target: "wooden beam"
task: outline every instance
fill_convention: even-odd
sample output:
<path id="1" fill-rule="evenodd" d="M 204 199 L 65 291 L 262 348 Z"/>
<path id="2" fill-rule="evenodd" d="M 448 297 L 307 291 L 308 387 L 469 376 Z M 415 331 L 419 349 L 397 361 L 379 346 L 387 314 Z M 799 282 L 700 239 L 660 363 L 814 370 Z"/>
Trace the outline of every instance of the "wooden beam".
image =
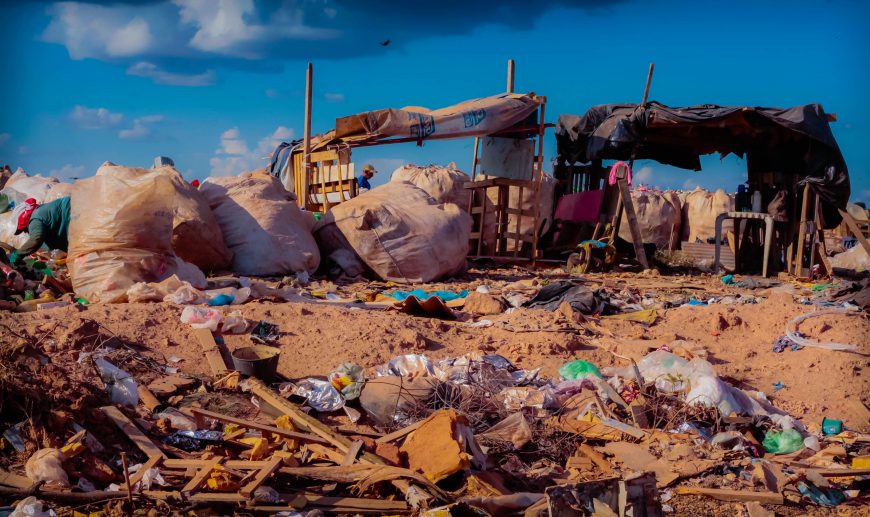
<path id="1" fill-rule="evenodd" d="M 8 486 L 16 488 L 25 489 L 29 488 L 35 483 L 26 477 L 0 469 L 0 485 Z"/>
<path id="2" fill-rule="evenodd" d="M 642 106 L 646 106 L 650 89 L 652 76 L 654 71 L 654 63 L 650 63 L 642 100 Z"/>
<path id="3" fill-rule="evenodd" d="M 839 212 L 850 231 L 852 231 L 858 241 L 867 253 L 870 254 L 870 242 L 866 239 L 854 218 L 846 210 L 838 209 Z"/>
<path id="4" fill-rule="evenodd" d="M 304 412 L 298 407 L 282 397 L 269 388 L 261 380 L 250 378 L 248 383 L 253 393 L 271 406 L 289 416 L 295 425 L 301 429 L 306 429 L 328 441 L 342 452 L 347 452 L 351 446 L 351 440 L 335 432 L 328 426 Z M 404 480 L 394 480 L 390 482 L 405 495 L 411 505 L 415 507 L 428 506 L 429 501 L 435 498 L 424 488 L 414 485 Z M 363 452 L 359 462 L 380 465 L 388 465 L 387 461 L 377 455 L 367 452 Z"/>
<path id="5" fill-rule="evenodd" d="M 275 457 L 268 461 L 267 465 L 259 470 L 253 480 L 240 490 L 240 494 L 247 497 L 251 497 L 256 489 L 262 485 L 271 475 L 281 467 L 283 459 L 279 457 Z"/>
<path id="6" fill-rule="evenodd" d="M 133 488 L 144 476 L 148 470 L 157 466 L 164 459 L 159 456 L 151 456 L 139 469 L 139 470 L 132 475 L 129 480 L 130 487 Z"/>
<path id="7" fill-rule="evenodd" d="M 676 487 L 674 490 L 677 495 L 701 495 L 724 501 L 744 502 L 749 501 L 756 501 L 766 504 L 773 504 L 780 505 L 784 504 L 784 499 L 782 495 L 778 493 L 766 492 L 755 492 L 743 490 L 719 489 L 692 487 Z"/>
<path id="8" fill-rule="evenodd" d="M 202 349 L 205 353 L 205 357 L 212 371 L 215 376 L 225 375 L 228 369 L 222 355 L 220 349 L 215 341 L 211 331 L 209 329 L 202 328 L 192 330 Z"/>
<path id="9" fill-rule="evenodd" d="M 506 93 L 514 93 L 515 64 L 514 59 L 509 59 L 507 63 L 507 84 Z"/>
<path id="10" fill-rule="evenodd" d="M 617 171 L 617 183 L 620 194 L 620 198 L 628 220 L 629 228 L 636 257 L 638 261 L 644 269 L 649 269 L 649 265 L 645 253 L 636 214 L 629 190 L 624 166 L 619 168 L 622 169 Z M 618 235 L 618 228 L 614 228 L 614 241 Z"/>
<path id="11" fill-rule="evenodd" d="M 340 464 L 341 466 L 345 466 L 352 465 L 356 460 L 363 446 L 363 442 L 360 440 L 355 440 L 351 447 L 346 453 Z"/>
<path id="12" fill-rule="evenodd" d="M 401 429 L 378 438 L 375 441 L 379 443 L 386 443 L 394 441 L 405 436 L 409 434 L 421 426 L 424 420 L 419 421 L 414 423 Z"/>
<path id="13" fill-rule="evenodd" d="M 793 272 L 794 276 L 803 277 L 803 266 L 804 248 L 806 236 L 806 229 L 811 191 L 809 183 L 804 185 L 800 217 L 798 228 L 798 239 L 796 251 L 795 267 Z"/>
<path id="14" fill-rule="evenodd" d="M 161 458 L 166 458 L 166 456 L 160 448 L 137 427 L 119 410 L 113 406 L 105 406 L 99 409 L 118 426 L 138 448 L 150 458 L 157 456 Z"/>
<path id="15" fill-rule="evenodd" d="M 203 466 L 202 466 L 189 482 L 182 488 L 181 493 L 185 496 L 189 496 L 191 493 L 196 491 L 206 480 L 210 476 L 212 472 L 225 458 L 221 456 L 216 456 L 210 460 Z"/>
<path id="16" fill-rule="evenodd" d="M 307 206 L 309 197 L 309 184 L 311 173 L 311 135 L 313 71 L 312 63 L 309 62 L 306 71 L 306 82 L 304 112 L 303 139 L 303 171 L 302 191 L 297 193 L 298 198 L 303 200 L 303 206 Z"/>
<path id="17" fill-rule="evenodd" d="M 277 435 L 282 437 L 302 440 L 315 443 L 328 444 L 328 441 L 313 434 L 295 432 L 268 425 L 217 413 L 198 408 L 191 407 L 190 410 L 193 414 L 227 423 L 231 423 L 249 429 L 253 429 Z"/>

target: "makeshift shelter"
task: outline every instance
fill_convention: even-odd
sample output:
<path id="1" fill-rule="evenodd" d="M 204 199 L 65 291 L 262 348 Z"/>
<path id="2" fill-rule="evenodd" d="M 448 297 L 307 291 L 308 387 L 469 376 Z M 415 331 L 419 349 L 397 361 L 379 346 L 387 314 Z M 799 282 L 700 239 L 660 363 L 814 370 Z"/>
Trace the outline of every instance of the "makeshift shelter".
<path id="1" fill-rule="evenodd" d="M 794 270 L 800 271 L 804 238 L 808 233 L 816 242 L 818 230 L 838 226 L 850 194 L 848 170 L 828 123 L 836 118 L 826 114 L 820 105 L 812 104 L 785 109 L 756 107 L 727 107 L 708 105 L 674 108 L 655 102 L 647 104 L 611 104 L 592 107 L 583 116 L 561 115 L 556 130 L 558 164 L 555 173 L 560 182 L 559 195 L 597 190 L 603 181 L 602 160 L 650 159 L 685 169 L 701 170 L 699 156 L 716 152 L 724 155 L 731 153 L 747 159 L 749 190 L 761 192 L 764 208 L 783 189 L 788 195 L 789 228 L 786 232 L 787 244 L 798 234 L 798 260 Z M 802 189 L 805 193 L 800 212 L 797 200 Z M 811 206 L 809 196 L 815 197 L 818 210 Z"/>
<path id="2" fill-rule="evenodd" d="M 512 256 L 518 257 L 521 247 L 532 260 L 537 256 L 537 232 L 530 238 L 520 231 L 522 217 L 532 218 L 537 223 L 540 217 L 538 203 L 533 210 L 523 210 L 520 206 L 510 207 L 508 202 L 488 207 L 483 199 L 488 188 L 498 188 L 500 199 L 507 199 L 507 189 L 512 186 L 534 192 L 535 199 L 539 197 L 543 161 L 544 107 L 547 99 L 533 93 L 523 94 L 513 93 L 513 64 L 510 60 L 508 70 L 508 92 L 483 98 L 468 100 L 452 106 L 434 110 L 419 107 L 391 108 L 365 112 L 337 119 L 335 129 L 310 137 L 312 67 L 309 63 L 307 78 L 305 139 L 282 144 L 273 152 L 269 172 L 279 178 L 288 191 L 296 193 L 300 207 L 307 210 L 327 212 L 333 205 L 345 202 L 357 196 L 358 192 L 351 156 L 352 149 L 357 147 L 414 142 L 421 147 L 425 141 L 475 137 L 472 178 L 476 172 L 481 137 L 485 137 L 484 146 L 493 149 L 483 155 L 492 160 L 486 175 L 494 178 L 465 187 L 469 189 L 469 212 L 474 220 L 471 235 L 470 249 L 480 251 L 486 212 L 493 212 L 499 222 L 497 242 L 514 241 Z M 514 233 L 508 232 L 508 215 L 519 215 Z M 498 248 L 502 255 L 507 255 L 507 247 L 502 244 Z"/>

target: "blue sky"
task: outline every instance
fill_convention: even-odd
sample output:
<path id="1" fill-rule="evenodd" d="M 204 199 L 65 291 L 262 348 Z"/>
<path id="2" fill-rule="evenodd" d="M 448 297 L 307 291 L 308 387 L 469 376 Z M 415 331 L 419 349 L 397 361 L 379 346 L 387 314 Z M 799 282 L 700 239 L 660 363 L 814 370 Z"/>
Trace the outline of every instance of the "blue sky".
<path id="1" fill-rule="evenodd" d="M 99 3 L 4 2 L 0 7 L 4 26 L 0 72 L 3 106 L 0 112 L 0 162 L 67 179 L 91 175 L 104 160 L 131 166 L 149 166 L 154 155 L 170 155 L 188 179 L 229 174 L 260 166 L 277 141 L 301 136 L 305 65 L 314 62 L 313 132 L 332 129 L 335 118 L 371 109 L 411 105 L 435 108 L 504 91 L 506 59 L 517 60 L 516 89 L 548 96 L 547 119 L 554 122 L 558 114 L 581 113 L 596 103 L 639 102 L 649 61 L 657 63 L 650 98 L 674 106 L 706 103 L 784 107 L 817 101 L 840 119 L 832 126 L 851 172 L 853 199 L 870 201 L 870 104 L 867 99 L 870 6 L 860 1 L 787 2 L 497 1 L 390 2 L 311 0 L 256 2 L 249 0 L 170 0 Z M 401 163 L 455 163 L 467 171 L 471 160 L 471 140 L 373 147 L 355 151 L 355 162 L 373 162 L 379 169 L 378 184 Z M 745 177 L 745 164 L 735 157 L 710 156 L 698 174 L 643 161 L 635 169 L 645 183 L 671 188 L 724 187 L 732 191 Z M 556 152 L 551 130 L 544 146 L 548 159 Z"/>

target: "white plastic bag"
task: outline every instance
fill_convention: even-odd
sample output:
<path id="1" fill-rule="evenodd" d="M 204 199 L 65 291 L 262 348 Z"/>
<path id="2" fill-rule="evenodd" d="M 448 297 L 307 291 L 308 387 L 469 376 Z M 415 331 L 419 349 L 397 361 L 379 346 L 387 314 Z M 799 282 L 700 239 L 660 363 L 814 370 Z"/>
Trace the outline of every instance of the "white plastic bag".
<path id="1" fill-rule="evenodd" d="M 244 317 L 240 311 L 233 311 L 223 319 L 221 327 L 221 332 L 225 334 L 241 334 L 246 332 L 248 327 L 248 322 Z"/>
<path id="2" fill-rule="evenodd" d="M 106 383 L 110 396 L 110 400 L 114 403 L 134 407 L 138 404 L 139 399 L 137 382 L 129 373 L 115 366 L 101 357 L 95 357 L 94 362 L 100 373 L 102 380 Z"/>
<path id="3" fill-rule="evenodd" d="M 25 467 L 25 472 L 27 477 L 34 482 L 45 481 L 46 483 L 63 487 L 70 487 L 68 475 L 61 466 L 66 456 L 59 449 L 53 448 L 45 448 L 37 451 L 27 460 Z"/>
<path id="4" fill-rule="evenodd" d="M 200 291 L 196 289 L 188 283 L 185 282 L 182 286 L 179 287 L 173 292 L 164 296 L 163 301 L 180 305 L 195 304 L 202 304 L 207 302 L 208 298 Z"/>
<path id="5" fill-rule="evenodd" d="M 170 421 L 171 425 L 174 429 L 180 430 L 193 431 L 197 430 L 197 427 L 194 421 L 190 418 L 176 409 L 170 407 L 163 411 L 164 412 L 154 414 L 154 418 L 166 418 Z"/>
<path id="6" fill-rule="evenodd" d="M 16 506 L 15 509 L 8 517 L 57 517 L 57 514 L 53 510 L 49 508 L 45 511 L 43 502 L 34 496 L 30 496 L 20 501 Z"/>
<path id="7" fill-rule="evenodd" d="M 206 328 L 216 333 L 222 316 L 220 311 L 206 307 L 188 306 L 182 311 L 181 318 L 181 322 L 189 324 L 194 328 L 198 329 L 202 328 Z"/>

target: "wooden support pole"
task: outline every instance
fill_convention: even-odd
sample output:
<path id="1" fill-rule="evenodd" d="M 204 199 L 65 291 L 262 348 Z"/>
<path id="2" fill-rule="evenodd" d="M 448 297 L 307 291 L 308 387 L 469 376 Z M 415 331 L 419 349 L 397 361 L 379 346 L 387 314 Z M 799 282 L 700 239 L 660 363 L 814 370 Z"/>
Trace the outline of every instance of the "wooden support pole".
<path id="1" fill-rule="evenodd" d="M 854 235 L 860 244 L 869 255 L 870 253 L 870 243 L 865 237 L 854 218 L 846 211 L 842 209 L 837 209 L 849 229 Z"/>
<path id="2" fill-rule="evenodd" d="M 131 440 L 136 446 L 150 458 L 157 456 L 166 459 L 166 456 L 158 446 L 153 442 L 140 430 L 119 410 L 113 406 L 106 406 L 99 409 L 118 426 Z"/>
<path id="3" fill-rule="evenodd" d="M 637 220 L 626 177 L 626 170 L 623 166 L 617 172 L 617 183 L 628 223 L 636 258 L 644 269 L 649 269 L 649 267 L 643 246 L 642 238 Z M 614 241 L 617 236 L 619 229 L 614 229 Z"/>
<path id="4" fill-rule="evenodd" d="M 794 276 L 803 277 L 803 266 L 804 250 L 806 235 L 806 229 L 811 191 L 809 183 L 806 183 L 804 187 L 801 208 L 800 220 L 798 228 L 798 240 L 796 252 L 796 259 L 794 271 Z"/>
<path id="5" fill-rule="evenodd" d="M 654 63 L 650 63 L 648 71 L 648 75 L 646 81 L 645 87 L 641 104 L 644 106 L 647 104 L 649 92 L 650 91 L 651 81 L 653 75 L 654 69 Z"/>
<path id="6" fill-rule="evenodd" d="M 128 502 L 131 506 L 133 504 L 132 487 L 130 478 L 128 460 L 126 452 L 120 452 L 126 487 L 127 497 Z"/>
<path id="7" fill-rule="evenodd" d="M 309 184 L 311 177 L 311 127 L 312 109 L 313 65 L 309 62 L 307 66 L 306 75 L 306 87 L 304 113 L 303 140 L 303 165 L 304 171 L 302 185 L 302 192 L 296 193 L 303 200 L 303 207 L 307 208 L 309 197 Z"/>
<path id="8" fill-rule="evenodd" d="M 507 93 L 513 93 L 514 89 L 515 65 L 514 59 L 509 59 L 507 63 L 507 90 L 506 88 Z"/>

